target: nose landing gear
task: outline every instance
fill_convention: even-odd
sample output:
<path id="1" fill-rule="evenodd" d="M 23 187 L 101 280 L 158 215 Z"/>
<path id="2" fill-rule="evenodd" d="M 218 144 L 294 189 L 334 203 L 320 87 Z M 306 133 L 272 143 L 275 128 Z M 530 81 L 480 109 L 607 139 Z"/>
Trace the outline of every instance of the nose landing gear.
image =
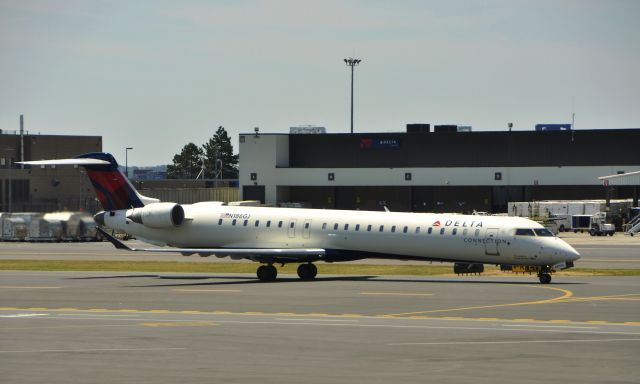
<path id="1" fill-rule="evenodd" d="M 543 284 L 549 284 L 551 281 L 552 280 L 551 275 L 550 273 L 543 271 L 541 271 L 538 275 L 540 283 Z"/>

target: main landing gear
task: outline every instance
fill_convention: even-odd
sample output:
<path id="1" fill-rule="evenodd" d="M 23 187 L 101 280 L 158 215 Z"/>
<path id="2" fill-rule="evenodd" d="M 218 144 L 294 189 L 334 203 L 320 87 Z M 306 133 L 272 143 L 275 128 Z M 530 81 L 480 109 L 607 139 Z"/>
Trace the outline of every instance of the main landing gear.
<path id="1" fill-rule="evenodd" d="M 271 282 L 276 280 L 277 274 L 277 269 L 271 264 L 267 265 L 261 265 L 257 270 L 257 276 L 260 281 L 265 282 Z M 297 272 L 298 276 L 303 280 L 307 281 L 312 280 L 316 277 L 317 273 L 317 268 L 313 263 L 308 263 L 299 265 Z"/>
<path id="2" fill-rule="evenodd" d="M 261 282 L 268 282 L 275 281 L 277 276 L 277 268 L 270 264 L 268 265 L 261 265 L 257 270 L 257 276 Z"/>
<path id="3" fill-rule="evenodd" d="M 307 281 L 312 280 L 316 277 L 317 273 L 317 268 L 314 264 L 311 263 L 298 265 L 297 273 L 300 278 L 301 279 Z"/>

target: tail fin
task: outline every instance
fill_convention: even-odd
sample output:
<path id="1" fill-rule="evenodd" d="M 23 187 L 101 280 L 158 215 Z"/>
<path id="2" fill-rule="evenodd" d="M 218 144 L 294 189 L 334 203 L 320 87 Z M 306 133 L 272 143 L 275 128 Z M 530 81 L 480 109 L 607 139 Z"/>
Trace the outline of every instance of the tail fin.
<path id="1" fill-rule="evenodd" d="M 118 168 L 118 164 L 112 155 L 108 153 L 96 152 L 83 154 L 71 159 L 32 161 L 23 162 L 24 164 L 39 165 L 79 165 L 85 167 L 89 178 L 96 192 L 98 198 L 101 203 L 104 210 L 117 210 L 142 207 L 145 205 L 160 201 L 157 199 L 151 198 L 140 195 L 131 184 L 127 178 Z"/>

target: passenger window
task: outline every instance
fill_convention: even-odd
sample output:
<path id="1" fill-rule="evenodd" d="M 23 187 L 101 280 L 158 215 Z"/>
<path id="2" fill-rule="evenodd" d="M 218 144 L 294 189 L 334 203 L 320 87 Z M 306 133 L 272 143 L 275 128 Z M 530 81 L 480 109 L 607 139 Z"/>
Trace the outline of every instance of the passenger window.
<path id="1" fill-rule="evenodd" d="M 360 224 L 357 224 L 355 227 L 355 231 L 359 231 L 360 227 Z"/>
<path id="2" fill-rule="evenodd" d="M 244 220 L 243 225 L 243 226 L 247 226 L 248 224 L 248 220 Z"/>
<path id="3" fill-rule="evenodd" d="M 345 224 L 344 226 L 344 230 L 347 231 L 349 227 L 349 224 Z"/>
<path id="4" fill-rule="evenodd" d="M 445 228 L 441 228 L 440 233 L 442 235 L 446 234 L 445 233 Z"/>
<path id="5" fill-rule="evenodd" d="M 307 229 L 309 229 L 309 225 L 310 225 L 307 221 L 307 224 L 306 222 L 304 228 Z"/>
<path id="6" fill-rule="evenodd" d="M 256 220 L 255 223 L 255 227 L 258 227 L 259 225 L 259 220 Z"/>
<path id="7" fill-rule="evenodd" d="M 266 227 L 270 227 L 271 223 L 271 220 L 268 220 L 266 226 Z"/>
<path id="8" fill-rule="evenodd" d="M 278 228 L 282 228 L 283 224 L 283 221 L 279 221 L 278 224 Z"/>
<path id="9" fill-rule="evenodd" d="M 521 229 L 516 229 L 515 235 L 518 236 L 535 236 L 533 229 L 525 228 L 524 229 L 520 228 Z"/>
<path id="10" fill-rule="evenodd" d="M 420 227 L 416 227 L 415 230 L 415 234 L 419 234 L 420 232 Z"/>
<path id="11" fill-rule="evenodd" d="M 429 227 L 427 231 L 428 234 L 432 234 L 432 227 Z"/>
<path id="12" fill-rule="evenodd" d="M 372 225 L 368 225 L 367 227 L 367 231 L 370 232 L 372 229 Z"/>
<path id="13" fill-rule="evenodd" d="M 468 232 L 468 230 L 466 227 L 463 231 L 463 236 L 467 236 Z"/>
<path id="14" fill-rule="evenodd" d="M 234 219 L 232 221 L 232 225 L 235 226 L 237 221 L 238 220 Z"/>
<path id="15" fill-rule="evenodd" d="M 408 226 L 405 226 L 403 229 L 403 233 L 405 233 L 406 234 L 408 230 Z"/>
<path id="16" fill-rule="evenodd" d="M 295 226 L 295 222 L 292 221 L 290 224 L 290 228 L 294 228 Z"/>
<path id="17" fill-rule="evenodd" d="M 457 228 L 454 228 L 452 231 L 452 235 L 456 235 L 457 233 Z"/>
<path id="18" fill-rule="evenodd" d="M 393 234 L 396 230 L 396 226 L 395 225 L 391 227 L 391 231 Z"/>
<path id="19" fill-rule="evenodd" d="M 218 225 L 222 225 L 223 219 L 219 219 L 218 224 Z"/>
<path id="20" fill-rule="evenodd" d="M 338 230 L 338 225 L 339 227 L 338 223 L 335 223 L 334 226 L 333 230 L 334 228 L 334 230 Z"/>
<path id="21" fill-rule="evenodd" d="M 325 229 L 326 231 L 327 223 L 323 223 L 322 228 L 323 232 Z"/>
<path id="22" fill-rule="evenodd" d="M 384 228 L 384 225 L 380 225 L 379 230 L 379 232 L 383 232 Z"/>
<path id="23" fill-rule="evenodd" d="M 476 229 L 475 232 L 474 236 L 478 237 L 480 234 L 480 229 Z"/>

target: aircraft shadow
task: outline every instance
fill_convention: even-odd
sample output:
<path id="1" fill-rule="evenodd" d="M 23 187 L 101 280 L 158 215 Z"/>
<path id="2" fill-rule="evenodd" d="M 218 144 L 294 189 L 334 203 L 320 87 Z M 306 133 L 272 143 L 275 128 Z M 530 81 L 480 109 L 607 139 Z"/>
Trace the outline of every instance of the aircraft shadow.
<path id="1" fill-rule="evenodd" d="M 192 280 L 225 280 L 223 281 L 205 281 L 194 283 L 154 284 L 135 285 L 129 287 L 178 287 L 201 286 L 240 285 L 253 284 L 267 284 L 300 283 L 312 284 L 316 282 L 347 281 L 373 281 L 383 283 L 405 283 L 446 284 L 471 284 L 494 285 L 535 285 L 539 284 L 536 280 L 526 281 L 514 281 L 492 280 L 483 281 L 473 280 L 466 281 L 462 280 L 457 280 L 415 279 L 406 279 L 388 278 L 372 275 L 364 275 L 362 276 L 340 276 L 318 277 L 312 281 L 304 281 L 296 277 L 279 277 L 276 281 L 267 283 L 261 282 L 254 277 L 240 276 L 216 276 L 204 277 L 200 276 L 196 278 L 192 277 L 170 276 L 154 276 L 159 279 Z M 549 285 L 556 286 L 583 285 L 589 283 L 575 282 L 557 282 Z"/>
<path id="2" fill-rule="evenodd" d="M 250 284 L 260 284 L 258 285 L 277 283 L 308 283 L 328 281 L 365 281 L 377 277 L 375 276 L 356 276 L 334 277 L 323 277 L 317 278 L 313 281 L 304 281 L 296 277 L 286 277 L 278 278 L 275 282 L 266 283 L 259 281 L 256 277 L 238 276 L 227 276 L 221 277 L 211 276 L 204 279 L 221 279 L 228 280 L 232 279 L 236 281 L 215 281 L 209 282 L 165 284 L 151 284 L 128 286 L 132 287 L 142 288 L 147 287 L 178 287 L 201 286 L 241 285 Z M 171 279 L 179 279 L 178 277 L 172 276 Z M 162 280 L 166 277 L 157 276 Z"/>
<path id="3" fill-rule="evenodd" d="M 526 285 L 539 284 L 535 279 L 519 281 L 491 280 L 481 280 L 428 279 L 421 279 L 411 278 L 407 279 L 389 278 L 375 275 L 351 276 L 320 276 L 312 281 L 304 281 L 296 277 L 279 277 L 276 281 L 267 283 L 261 282 L 255 277 L 251 276 L 230 275 L 222 276 L 206 276 L 141 274 L 139 275 L 122 275 L 78 277 L 66 278 L 72 280 L 115 279 L 127 279 L 150 278 L 166 280 L 198 280 L 203 282 L 191 283 L 153 284 L 133 285 L 128 287 L 171 287 L 194 286 L 236 285 L 253 284 L 294 283 L 306 283 L 338 281 L 374 281 L 382 283 L 407 283 L 470 284 L 513 285 Z M 589 283 L 579 282 L 553 282 L 550 286 L 584 285 Z"/>
<path id="4" fill-rule="evenodd" d="M 97 276 L 79 277 L 75 277 L 65 278 L 68 280 L 83 280 L 104 279 L 111 279 L 132 278 L 138 278 L 159 277 L 158 275 L 152 274 L 145 274 L 141 275 L 124 275 L 102 276 Z"/>

